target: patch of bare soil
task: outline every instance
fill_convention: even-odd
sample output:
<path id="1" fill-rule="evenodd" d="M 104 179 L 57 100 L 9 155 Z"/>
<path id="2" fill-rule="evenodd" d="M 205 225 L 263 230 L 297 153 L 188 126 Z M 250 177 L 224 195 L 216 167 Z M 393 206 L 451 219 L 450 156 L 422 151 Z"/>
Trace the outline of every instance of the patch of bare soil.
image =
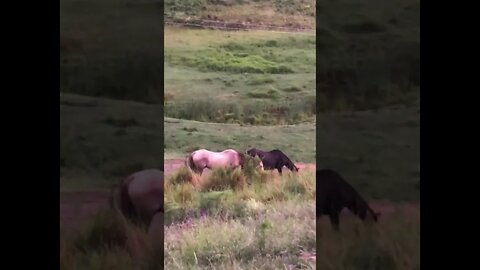
<path id="1" fill-rule="evenodd" d="M 217 18 L 210 19 L 182 18 L 164 18 L 164 24 L 181 27 L 200 28 L 213 29 L 217 29 L 229 31 L 250 30 L 267 30 L 271 31 L 294 32 L 314 32 L 316 29 L 310 29 L 300 24 L 291 23 L 287 23 L 283 25 L 275 25 L 258 22 L 254 23 L 250 23 L 249 21 L 223 21 Z"/>
<path id="2" fill-rule="evenodd" d="M 164 163 L 164 175 L 167 176 L 176 171 L 182 167 L 185 166 L 185 160 L 181 159 L 172 159 L 168 160 L 165 160 Z"/>

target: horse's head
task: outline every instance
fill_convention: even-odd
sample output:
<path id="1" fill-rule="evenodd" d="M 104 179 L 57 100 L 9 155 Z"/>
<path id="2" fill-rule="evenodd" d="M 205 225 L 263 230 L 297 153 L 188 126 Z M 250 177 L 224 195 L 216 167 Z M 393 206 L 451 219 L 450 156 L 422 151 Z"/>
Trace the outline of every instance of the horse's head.
<path id="1" fill-rule="evenodd" d="M 257 153 L 257 149 L 253 148 L 252 148 L 248 150 L 247 149 L 246 154 L 247 154 L 253 157 L 255 157 L 255 156 Z"/>
<path id="2" fill-rule="evenodd" d="M 286 167 L 292 171 L 297 172 L 299 171 L 299 168 L 292 162 L 287 163 L 289 164 L 285 164 Z"/>
<path id="3" fill-rule="evenodd" d="M 366 207 L 357 207 L 354 211 L 362 220 L 367 221 L 371 221 L 378 222 L 378 220 L 382 213 L 373 211 L 367 204 Z"/>

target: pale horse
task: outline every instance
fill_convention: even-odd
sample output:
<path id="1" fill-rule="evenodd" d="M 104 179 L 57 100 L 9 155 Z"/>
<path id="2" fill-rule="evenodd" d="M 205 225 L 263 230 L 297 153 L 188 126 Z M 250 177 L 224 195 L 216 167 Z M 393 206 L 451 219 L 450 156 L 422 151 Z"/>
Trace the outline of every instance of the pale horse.
<path id="1" fill-rule="evenodd" d="M 242 153 L 233 149 L 227 149 L 221 152 L 215 152 L 204 149 L 200 149 L 193 152 L 189 155 L 185 161 L 185 164 L 188 168 L 196 173 L 202 174 L 204 169 L 207 168 L 211 170 L 215 168 L 223 167 L 226 168 L 234 168 L 243 167 L 245 160 L 245 155 Z"/>
<path id="2" fill-rule="evenodd" d="M 147 169 L 133 173 L 124 179 L 121 183 L 119 188 L 114 190 L 111 199 L 111 207 L 117 208 L 129 220 L 136 224 L 148 226 L 148 233 L 151 239 L 158 239 L 159 242 L 163 243 L 164 204 L 164 175 L 163 171 L 156 169 Z"/>

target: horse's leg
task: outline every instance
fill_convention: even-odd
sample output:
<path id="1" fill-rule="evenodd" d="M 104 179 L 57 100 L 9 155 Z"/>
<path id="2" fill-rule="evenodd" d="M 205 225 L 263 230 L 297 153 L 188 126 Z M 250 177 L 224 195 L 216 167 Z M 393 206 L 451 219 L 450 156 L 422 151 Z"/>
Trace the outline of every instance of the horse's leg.
<path id="1" fill-rule="evenodd" d="M 281 176 L 282 174 L 282 167 L 284 166 L 280 166 L 278 164 L 276 169 L 278 170 L 278 171 Z"/>

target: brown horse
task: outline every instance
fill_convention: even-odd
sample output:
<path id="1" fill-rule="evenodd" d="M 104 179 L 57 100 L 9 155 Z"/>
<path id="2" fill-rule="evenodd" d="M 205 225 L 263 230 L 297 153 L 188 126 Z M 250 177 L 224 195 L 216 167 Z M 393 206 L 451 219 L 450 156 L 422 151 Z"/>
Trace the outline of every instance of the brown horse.
<path id="1" fill-rule="evenodd" d="M 243 167 L 245 160 L 244 154 L 238 151 L 232 149 L 228 149 L 221 152 L 215 152 L 204 149 L 200 149 L 193 152 L 189 155 L 184 164 L 191 170 L 197 173 L 202 174 L 205 168 L 212 169 L 220 167 L 228 168 L 232 168 Z"/>
<path id="2" fill-rule="evenodd" d="M 282 175 L 282 169 L 284 165 L 292 171 L 298 172 L 299 170 L 286 154 L 281 151 L 277 149 L 270 151 L 264 151 L 254 148 L 250 148 L 246 153 L 251 156 L 254 157 L 258 156 L 262 162 L 262 168 L 266 170 L 273 170 L 277 169 L 280 175 Z"/>

